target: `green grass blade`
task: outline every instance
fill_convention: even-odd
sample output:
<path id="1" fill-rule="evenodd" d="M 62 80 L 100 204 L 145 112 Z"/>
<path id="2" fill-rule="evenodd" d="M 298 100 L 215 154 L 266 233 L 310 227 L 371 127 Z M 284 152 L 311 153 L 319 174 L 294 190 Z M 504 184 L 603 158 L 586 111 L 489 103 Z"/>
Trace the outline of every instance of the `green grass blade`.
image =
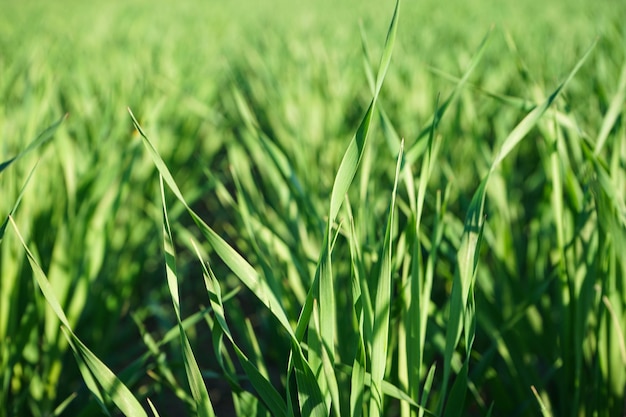
<path id="1" fill-rule="evenodd" d="M 328 417 L 327 407 L 323 395 L 317 382 L 317 380 L 310 367 L 306 362 L 298 345 L 292 347 L 293 357 L 293 367 L 298 387 L 298 396 L 300 407 L 300 412 L 302 416 L 322 417 Z"/>
<path id="2" fill-rule="evenodd" d="M 363 413 L 363 409 L 365 392 L 365 383 L 366 367 L 365 348 L 362 340 L 360 337 L 351 372 L 350 406 L 350 417 L 361 417 Z"/>
<path id="3" fill-rule="evenodd" d="M 62 329 L 69 342 L 75 349 L 76 354 L 80 356 L 88 368 L 97 384 L 101 386 L 103 391 L 124 414 L 141 417 L 147 415 L 139 402 L 130 391 L 115 375 L 112 371 L 89 350 L 72 331 L 66 316 L 45 274 L 28 248 L 11 216 L 10 218 L 13 228 L 26 253 L 37 282 L 46 300 L 62 324 Z M 86 379 L 95 396 L 101 398 L 100 393 L 90 381 L 92 379 Z"/>
<path id="4" fill-rule="evenodd" d="M 262 373 L 248 358 L 235 341 L 226 320 L 224 307 L 222 303 L 222 298 L 220 286 L 218 281 L 209 265 L 204 262 L 199 252 L 196 247 L 196 254 L 200 259 L 202 263 L 203 274 L 210 301 L 215 317 L 216 322 L 233 347 L 241 365 L 261 399 L 273 416 L 287 416 L 286 409 L 286 404 L 279 394 L 269 381 L 264 377 Z"/>
<path id="5" fill-rule="evenodd" d="M 51 139 L 58 128 L 67 117 L 68 115 L 66 114 L 38 135 L 25 149 L 15 156 L 5 161 L 0 163 L 0 173 L 10 166 L 10 165 L 18 160 L 24 156 L 31 151 L 43 145 Z"/>
<path id="6" fill-rule="evenodd" d="M 14 215 L 24 195 L 27 186 L 38 164 L 35 165 L 31 170 L 24 184 L 21 189 L 17 199 L 11 210 L 2 225 L 0 225 L 0 242 L 1 244 L 9 221 L 9 217 Z"/>
<path id="7" fill-rule="evenodd" d="M 565 79 L 543 103 L 531 111 L 511 132 L 504 141 L 496 157 L 491 166 L 491 172 L 495 170 L 504 159 L 521 141 L 536 124 L 546 111 L 558 97 L 574 76 L 587 60 L 597 43 L 597 39 L 591 45 L 568 74 Z"/>
<path id="8" fill-rule="evenodd" d="M 539 405 L 541 412 L 542 416 L 547 417 L 551 417 L 552 415 L 551 413 L 544 403 L 540 395 L 537 390 L 534 386 L 530 386 L 533 394 Z"/>
<path id="9" fill-rule="evenodd" d="M 71 338 L 78 350 L 78 352 L 83 358 L 94 378 L 102 388 L 105 393 L 124 414 L 141 417 L 147 415 L 142 406 L 131 392 L 103 362 L 95 355 L 72 333 L 70 329 L 63 327 L 66 337 Z"/>
<path id="10" fill-rule="evenodd" d="M 214 412 L 208 392 L 181 320 L 180 300 L 178 286 L 178 278 L 175 254 L 165 197 L 165 193 L 162 175 L 159 179 L 162 209 L 162 221 L 164 252 L 166 263 L 166 274 L 170 293 L 174 307 L 177 320 L 182 348 L 183 360 L 188 381 L 196 407 L 196 413 L 201 417 L 214 417 Z"/>
<path id="11" fill-rule="evenodd" d="M 160 417 L 159 414 L 154 405 L 150 399 L 147 399 L 150 409 L 155 417 Z"/>
<path id="12" fill-rule="evenodd" d="M 445 408 L 444 417 L 460 417 L 465 410 L 464 404 L 467 391 L 468 377 L 468 367 L 469 357 L 464 363 L 462 368 L 457 375 L 449 395 Z"/>
<path id="13" fill-rule="evenodd" d="M 210 227 L 189 207 L 169 170 L 153 145 L 148 138 L 130 110 L 128 109 L 135 126 L 140 133 L 146 148 L 159 172 L 176 197 L 184 206 L 204 236 L 222 260 L 267 308 L 278 320 L 286 331 L 293 336 L 293 331 L 280 302 L 264 280 L 263 281 L 255 269 L 236 251 L 229 245 Z"/>
<path id="14" fill-rule="evenodd" d="M 342 159 L 336 176 L 331 195 L 331 201 L 329 213 L 329 228 L 335 220 L 350 185 L 355 175 L 366 145 L 374 108 L 388 68 L 390 63 L 396 36 L 399 14 L 400 0 L 397 0 L 392 19 L 387 35 L 386 41 L 384 46 L 376 81 L 376 87 L 373 98 L 359 127 L 355 135 L 351 141 Z"/>
<path id="15" fill-rule="evenodd" d="M 397 0 L 394 10 L 393 15 L 387 35 L 380 62 L 376 82 L 376 88 L 374 96 L 376 98 L 382 87 L 383 82 L 391 61 L 391 59 L 396 37 L 400 6 L 400 0 Z"/>
<path id="16" fill-rule="evenodd" d="M 623 112 L 623 105 L 626 99 L 626 62 L 622 68 L 620 79 L 618 86 L 617 91 L 610 104 L 604 119 L 599 133 L 596 142 L 594 150 L 594 154 L 598 155 L 604 146 L 611 130 L 612 130 L 618 118 Z"/>
<path id="17" fill-rule="evenodd" d="M 418 412 L 418 417 L 424 417 L 425 407 L 429 398 L 433 383 L 436 369 L 436 365 L 434 363 L 430 368 L 426 378 L 424 384 L 420 401 L 421 406 Z"/>
<path id="18" fill-rule="evenodd" d="M 372 378 L 370 408 L 370 417 L 375 417 L 383 414 L 383 395 L 382 384 L 385 374 L 389 344 L 389 335 L 391 300 L 393 249 L 392 245 L 393 235 L 392 230 L 394 225 L 395 207 L 397 189 L 403 158 L 403 142 L 401 142 L 400 151 L 398 156 L 394 184 L 389 207 L 389 211 L 381 256 L 380 274 L 378 279 L 374 309 L 374 328 L 371 357 L 371 372 Z"/>

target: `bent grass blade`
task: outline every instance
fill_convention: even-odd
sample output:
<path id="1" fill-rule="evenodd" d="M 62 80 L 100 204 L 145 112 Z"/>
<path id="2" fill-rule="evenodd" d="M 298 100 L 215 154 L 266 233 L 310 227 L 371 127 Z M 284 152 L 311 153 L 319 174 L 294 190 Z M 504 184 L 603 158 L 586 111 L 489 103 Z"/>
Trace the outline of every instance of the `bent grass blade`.
<path id="1" fill-rule="evenodd" d="M 37 283 L 48 303 L 62 324 L 62 329 L 74 353 L 82 373 L 89 388 L 99 400 L 100 404 L 104 404 L 103 394 L 110 398 L 117 407 L 126 415 L 141 417 L 148 417 L 140 403 L 124 383 L 99 359 L 87 348 L 73 332 L 68 320 L 46 276 L 29 249 L 12 217 L 10 217 L 10 221 L 26 253 Z"/>
<path id="2" fill-rule="evenodd" d="M 165 198 L 165 194 L 162 175 L 159 179 L 161 197 L 162 211 L 162 222 L 164 253 L 166 264 L 166 272 L 168 285 L 176 316 L 178 325 L 184 365 L 192 395 L 194 399 L 196 407 L 196 411 L 200 417 L 214 417 L 215 415 L 208 392 L 188 338 L 182 324 L 181 318 L 180 301 L 178 287 L 178 276 L 176 266 L 176 259 Z"/>

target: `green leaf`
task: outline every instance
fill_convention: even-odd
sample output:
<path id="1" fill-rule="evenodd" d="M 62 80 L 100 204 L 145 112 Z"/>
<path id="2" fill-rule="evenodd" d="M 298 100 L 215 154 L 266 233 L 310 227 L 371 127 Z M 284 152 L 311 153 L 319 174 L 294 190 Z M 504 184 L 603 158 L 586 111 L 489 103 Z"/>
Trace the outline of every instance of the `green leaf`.
<path id="1" fill-rule="evenodd" d="M 68 114 L 66 114 L 38 135 L 25 149 L 15 156 L 1 163 L 0 164 L 0 173 L 10 166 L 10 165 L 18 160 L 24 156 L 31 151 L 43 145 L 51 139 L 58 128 L 66 118 L 67 118 Z"/>
<path id="2" fill-rule="evenodd" d="M 169 289 L 176 315 L 182 347 L 182 352 L 185 369 L 192 395 L 195 401 L 196 409 L 196 413 L 201 417 L 212 417 L 215 415 L 207 389 L 181 320 L 180 302 L 178 288 L 178 280 L 174 247 L 171 233 L 163 183 L 163 179 L 160 175 L 159 182 L 161 194 L 163 238 L 165 261 L 166 259 L 166 273 Z"/>
<path id="3" fill-rule="evenodd" d="M 374 306 L 373 336 L 371 358 L 371 375 L 372 381 L 370 403 L 370 417 L 375 417 L 383 414 L 383 395 L 382 384 L 385 374 L 389 345 L 389 325 L 391 305 L 392 267 L 393 253 L 392 242 L 393 238 L 392 233 L 394 222 L 396 195 L 403 156 L 404 142 L 401 142 L 400 151 L 398 155 L 393 189 L 390 204 L 381 257 L 381 262 Z"/>
<path id="4" fill-rule="evenodd" d="M 26 253 L 37 282 L 46 300 L 63 325 L 62 330 L 75 353 L 84 363 L 93 377 L 87 377 L 85 381 L 92 392 L 102 401 L 101 394 L 95 383 L 97 383 L 102 390 L 124 414 L 138 417 L 147 416 L 141 405 L 128 388 L 118 379 L 112 371 L 89 350 L 73 332 L 66 316 L 45 274 L 28 248 L 12 217 L 9 217 L 14 229 Z M 84 369 L 80 369 L 85 377 Z"/>

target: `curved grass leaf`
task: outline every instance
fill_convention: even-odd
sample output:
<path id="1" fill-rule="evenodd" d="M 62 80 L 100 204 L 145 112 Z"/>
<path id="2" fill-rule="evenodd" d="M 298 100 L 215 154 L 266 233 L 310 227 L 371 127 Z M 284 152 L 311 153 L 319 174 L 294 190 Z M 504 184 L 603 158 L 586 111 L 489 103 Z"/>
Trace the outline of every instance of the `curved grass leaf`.
<path id="1" fill-rule="evenodd" d="M 206 386 L 181 320 L 181 315 L 175 255 L 168 215 L 162 176 L 160 176 L 159 180 L 162 208 L 164 253 L 166 262 L 166 274 L 170 293 L 174 307 L 178 325 L 184 365 L 192 395 L 194 399 L 196 407 L 196 413 L 201 417 L 212 417 L 215 415 Z"/>
<path id="2" fill-rule="evenodd" d="M 251 362 L 235 341 L 226 320 L 222 299 L 221 291 L 219 283 L 212 270 L 202 259 L 201 255 L 196 246 L 196 254 L 199 258 L 202 264 L 203 274 L 211 305 L 215 316 L 215 320 L 223 333 L 228 339 L 233 347 L 241 365 L 260 398 L 274 416 L 287 416 L 286 412 L 287 408 L 284 401 L 276 390 L 257 367 Z"/>
<path id="3" fill-rule="evenodd" d="M 161 176 L 177 198 L 184 206 L 211 246 L 222 260 L 265 306 L 277 319 L 288 333 L 293 336 L 293 331 L 280 302 L 264 280 L 262 280 L 258 273 L 250 264 L 195 213 L 188 204 L 165 163 L 137 121 L 132 111 L 128 109 L 135 127 L 141 135 L 144 144 Z"/>
<path id="4" fill-rule="evenodd" d="M 383 414 L 383 395 L 382 384 L 385 374 L 389 344 L 389 325 L 391 305 L 392 270 L 393 251 L 392 244 L 392 231 L 394 222 L 395 206 L 398 182 L 402 165 L 404 142 L 401 142 L 400 151 L 398 155 L 394 184 L 389 207 L 389 211 L 381 256 L 381 262 L 374 306 L 373 336 L 371 358 L 371 378 L 370 417 L 375 417 Z"/>
<path id="5" fill-rule="evenodd" d="M 68 114 L 66 114 L 38 135 L 25 149 L 15 156 L 5 161 L 0 163 L 0 173 L 10 166 L 14 162 L 15 162 L 24 156 L 31 151 L 41 146 L 47 142 L 51 139 L 58 128 L 62 123 L 68 116 Z"/>
<path id="6" fill-rule="evenodd" d="M 266 282 L 246 260 L 229 245 L 192 210 L 188 205 L 165 163 L 137 121 L 130 109 L 128 109 L 130 115 L 135 126 L 142 138 L 143 142 L 160 174 L 179 201 L 183 204 L 203 235 L 220 258 L 266 307 L 276 318 L 292 339 L 292 345 L 296 350 L 292 350 L 293 358 L 298 359 L 296 370 L 296 378 L 307 386 L 317 385 L 314 375 L 304 357 L 295 334 L 279 301 Z M 242 366 L 251 366 L 247 369 L 251 374 L 256 375 L 255 366 L 244 360 Z M 263 383 L 264 378 L 256 380 L 251 378 L 251 382 Z M 299 369 L 298 366 L 303 366 L 307 369 Z M 320 400 L 314 393 L 313 398 Z M 312 381 L 306 378 L 313 377 Z"/>
<path id="7" fill-rule="evenodd" d="M 623 65 L 618 86 L 617 91 L 610 104 L 602 124 L 596 143 L 594 150 L 594 154 L 598 155 L 604 146 L 611 130 L 612 130 L 618 118 L 623 112 L 623 105 L 626 99 L 626 63 Z"/>
<path id="8" fill-rule="evenodd" d="M 17 199 L 15 203 L 4 222 L 0 226 L 0 244 L 2 241 L 9 221 L 9 217 L 14 215 L 22 199 L 27 186 L 38 164 L 35 165 L 31 170 L 24 184 L 21 189 Z"/>
<path id="9" fill-rule="evenodd" d="M 125 415 L 141 417 L 148 416 L 139 402 L 131 392 L 104 363 L 93 354 L 80 340 L 73 332 L 69 322 L 45 274 L 27 246 L 12 217 L 9 217 L 12 225 L 26 253 L 37 283 L 48 303 L 62 324 L 62 329 L 76 356 L 83 375 L 88 377 L 84 380 L 90 389 L 102 404 L 103 400 L 102 393 L 106 394 Z M 81 367 L 83 363 L 85 368 Z"/>

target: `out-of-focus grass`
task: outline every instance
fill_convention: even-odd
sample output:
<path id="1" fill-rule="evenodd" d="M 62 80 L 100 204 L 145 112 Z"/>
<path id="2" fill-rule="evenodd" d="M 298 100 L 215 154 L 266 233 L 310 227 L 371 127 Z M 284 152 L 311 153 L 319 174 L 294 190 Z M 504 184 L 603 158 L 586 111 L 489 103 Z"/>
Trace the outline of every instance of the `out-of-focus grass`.
<path id="1" fill-rule="evenodd" d="M 618 415 L 624 412 L 626 377 L 624 266 L 626 202 L 624 104 L 626 84 L 626 33 L 618 16 L 625 15 L 624 5 L 529 1 L 521 4 L 403 2 L 393 58 L 372 115 L 368 143 L 358 151 L 360 163 L 345 198 L 335 183 L 352 177 L 338 167 L 369 106 L 393 4 L 271 1 L 258 6 L 239 1 L 218 5 L 138 1 L 98 5 L 70 0 L 59 3 L 2 4 L 0 23 L 0 164 L 23 152 L 33 139 L 68 112 L 52 138 L 0 170 L 0 220 L 13 216 L 16 225 L 0 236 L 0 415 L 92 414 L 115 404 L 111 383 L 90 384 L 87 371 L 108 379 L 100 364 L 90 371 L 83 360 L 92 352 L 125 383 L 147 410 L 150 397 L 161 416 L 197 411 L 244 415 L 290 414 L 483 415 Z M 129 106 L 150 139 L 189 209 L 167 191 L 162 199 L 154 167 L 125 111 Z M 524 136 L 506 143 L 525 116 L 536 113 L 597 38 L 597 44 L 576 74 Z M 57 317 L 42 297 L 28 261 L 39 266 L 67 319 L 65 337 Z M 209 404 L 199 384 L 195 360 L 208 388 Z M 221 262 L 234 249 L 244 258 Z M 206 243 L 202 223 L 216 234 Z M 252 276 L 264 290 L 254 295 Z M 71 346 L 80 346 L 77 367 Z M 33 256 L 28 259 L 17 230 Z M 396 174 L 401 138 L 405 144 Z"/>

